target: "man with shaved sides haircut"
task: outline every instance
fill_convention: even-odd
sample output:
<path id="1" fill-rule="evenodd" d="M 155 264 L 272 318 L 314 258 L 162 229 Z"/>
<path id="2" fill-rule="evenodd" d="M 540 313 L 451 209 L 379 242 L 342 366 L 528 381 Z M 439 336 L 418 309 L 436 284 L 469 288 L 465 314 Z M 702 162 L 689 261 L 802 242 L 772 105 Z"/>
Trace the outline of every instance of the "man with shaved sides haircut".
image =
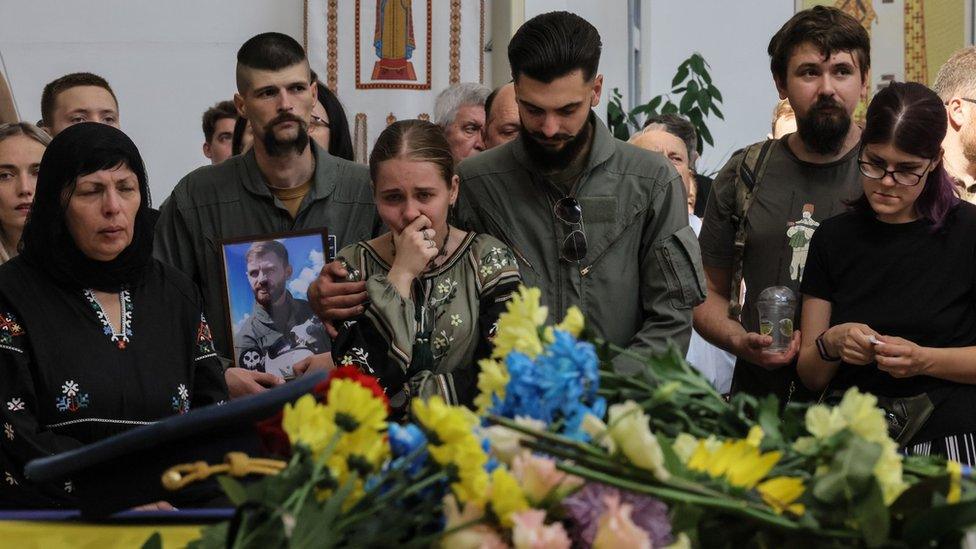
<path id="1" fill-rule="evenodd" d="M 530 19 L 516 32 L 507 48 L 522 127 L 518 138 L 460 162 L 457 170 L 461 181 L 457 220 L 468 229 L 493 235 L 507 244 L 515 254 L 526 286 L 540 288 L 551 318 L 561 319 L 572 305 L 581 308 L 589 328 L 611 343 L 643 353 L 664 352 L 673 340 L 684 354 L 690 338 L 692 308 L 703 299 L 703 282 L 696 236 L 688 225 L 685 191 L 680 176 L 663 157 L 616 140 L 591 109 L 600 101 L 604 76 L 597 73 L 602 41 L 596 29 L 582 18 L 568 12 L 552 12 Z M 342 320 L 351 303 L 334 299 L 344 287 L 324 272 L 313 286 L 322 298 L 309 300 L 326 321 Z M 634 371 L 640 364 L 621 355 L 614 364 L 620 371 Z"/>
<path id="2" fill-rule="evenodd" d="M 249 121 L 254 137 L 252 149 L 216 165 L 201 167 L 183 178 L 163 205 L 156 232 L 155 251 L 158 258 L 173 265 L 192 277 L 202 291 L 217 351 L 226 358 L 237 360 L 223 308 L 223 297 L 220 240 L 235 237 L 261 235 L 308 229 L 328 229 L 329 257 L 342 246 L 373 237 L 381 225 L 373 205 L 367 167 L 332 156 L 309 138 L 308 129 L 317 93 L 305 52 L 299 43 L 285 34 L 270 32 L 257 35 L 245 42 L 238 52 L 236 72 L 237 88 L 233 101 L 239 113 Z M 226 369 L 225 377 L 232 397 L 255 393 L 284 381 L 270 374 L 233 367 Z M 296 373 L 333 367 L 329 352 L 308 358 L 295 367 Z"/>

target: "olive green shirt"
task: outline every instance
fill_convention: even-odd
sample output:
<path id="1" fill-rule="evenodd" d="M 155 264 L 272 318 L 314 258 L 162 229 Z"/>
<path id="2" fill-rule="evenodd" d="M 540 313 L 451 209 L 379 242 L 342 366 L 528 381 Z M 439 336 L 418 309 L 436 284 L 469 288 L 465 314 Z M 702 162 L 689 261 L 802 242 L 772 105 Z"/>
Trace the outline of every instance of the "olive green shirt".
<path id="1" fill-rule="evenodd" d="M 330 249 L 327 260 L 341 247 L 373 237 L 382 226 L 374 205 L 366 167 L 330 155 L 314 143 L 310 143 L 316 161 L 312 187 L 293 218 L 286 206 L 273 195 L 256 162 L 253 150 L 216 165 L 198 168 L 183 178 L 163 205 L 155 234 L 155 256 L 184 272 L 199 286 L 205 301 L 205 313 L 211 324 L 217 352 L 227 359 L 234 353 L 227 312 L 220 241 L 224 239 L 327 227 Z"/>
<path id="2" fill-rule="evenodd" d="M 554 217 L 553 206 L 566 192 L 546 179 L 529 157 L 520 138 L 465 160 L 457 167 L 461 179 L 457 215 L 462 226 L 497 237 L 514 252 L 525 285 L 540 288 L 552 322 L 559 322 L 572 304 L 580 307 L 591 330 L 614 344 L 645 352 L 663 352 L 673 340 L 684 355 L 689 344 L 692 308 L 704 300 L 704 280 L 697 239 L 688 223 L 687 202 L 681 178 L 662 155 L 649 152 L 615 139 L 604 124 L 591 115 L 594 130 L 588 162 L 573 192 L 583 209 L 583 229 L 587 242 L 587 255 L 578 263 L 561 259 L 561 244 L 573 228 Z M 618 363 L 626 371 L 634 366 Z"/>

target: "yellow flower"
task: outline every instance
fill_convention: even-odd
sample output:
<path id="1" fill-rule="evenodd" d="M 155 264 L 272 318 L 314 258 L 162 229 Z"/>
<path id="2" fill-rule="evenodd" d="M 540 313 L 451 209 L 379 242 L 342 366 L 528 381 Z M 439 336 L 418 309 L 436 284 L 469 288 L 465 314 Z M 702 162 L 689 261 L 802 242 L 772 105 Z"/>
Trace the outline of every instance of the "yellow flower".
<path id="1" fill-rule="evenodd" d="M 760 454 L 756 448 L 750 446 L 744 458 L 737 462 L 731 464 L 726 474 L 726 478 L 730 485 L 750 489 L 768 474 L 781 458 L 781 453 L 777 451 L 769 452 Z"/>
<path id="2" fill-rule="evenodd" d="M 468 408 L 448 406 L 439 396 L 432 396 L 426 401 L 415 399 L 412 404 L 413 414 L 427 435 L 429 441 L 428 450 L 433 460 L 446 469 L 454 473 L 452 489 L 460 501 L 464 503 L 471 501 L 482 502 L 486 497 L 488 486 L 488 474 L 483 470 L 488 458 L 481 445 L 480 441 L 473 431 L 479 420 Z"/>
<path id="3" fill-rule="evenodd" d="M 948 492 L 946 497 L 947 503 L 952 504 L 958 503 L 961 496 L 961 480 L 962 474 L 961 465 L 958 461 L 950 460 L 945 464 L 950 478 L 950 483 Z"/>
<path id="4" fill-rule="evenodd" d="M 556 326 L 556 329 L 566 331 L 574 337 L 578 337 L 582 331 L 585 323 L 584 318 L 579 308 L 574 305 L 569 308 L 563 321 Z"/>
<path id="5" fill-rule="evenodd" d="M 889 505 L 895 501 L 908 486 L 903 479 L 902 455 L 898 451 L 898 447 L 896 443 L 886 436 L 886 440 L 880 443 L 882 447 L 882 452 L 872 471 L 881 488 L 885 504 Z"/>
<path id="6" fill-rule="evenodd" d="M 760 426 L 756 425 L 751 427 L 749 431 L 746 439 L 749 445 L 758 448 L 761 444 L 762 440 L 764 436 L 764 431 Z"/>
<path id="7" fill-rule="evenodd" d="M 480 447 L 467 445 L 457 454 L 457 460 L 454 464 L 457 468 L 457 481 L 451 484 L 452 490 L 461 502 L 475 502 L 481 504 L 487 499 L 489 487 L 489 475 L 484 469 L 487 459 Z"/>
<path id="8" fill-rule="evenodd" d="M 474 402 L 480 415 L 485 414 L 493 405 L 493 396 L 497 396 L 499 400 L 503 400 L 505 397 L 507 385 L 510 379 L 506 366 L 495 360 L 483 359 L 478 362 L 480 369 L 477 385 L 480 394 L 475 398 Z"/>
<path id="9" fill-rule="evenodd" d="M 325 407 L 327 418 L 345 432 L 349 433 L 359 431 L 360 429 L 375 432 L 385 432 L 387 425 L 386 420 L 387 414 L 385 404 L 369 390 L 354 380 L 338 378 L 331 381 Z"/>
<path id="10" fill-rule="evenodd" d="M 581 427 L 582 431 L 589 435 L 592 441 L 600 445 L 610 453 L 612 454 L 616 452 L 616 445 L 614 440 L 609 434 L 607 426 L 601 419 L 590 413 L 585 413 Z"/>
<path id="11" fill-rule="evenodd" d="M 877 399 L 874 395 L 862 393 L 855 388 L 850 388 L 845 394 L 838 408 L 852 431 L 866 440 L 881 443 L 889 439 L 886 422 L 882 411 L 877 405 Z"/>
<path id="12" fill-rule="evenodd" d="M 745 439 L 731 441 L 725 441 L 718 448 L 710 450 L 707 445 L 706 441 L 699 441 L 698 446 L 692 454 L 688 462 L 688 468 L 693 471 L 703 472 L 714 478 L 723 478 L 732 486 L 749 489 L 755 486 L 757 482 L 767 475 L 780 459 L 781 453 L 777 451 L 762 453 Z"/>
<path id="13" fill-rule="evenodd" d="M 497 332 L 493 341 L 494 348 L 492 358 L 504 359 L 512 350 L 519 351 L 534 359 L 543 351 L 543 344 L 539 337 L 539 329 L 544 323 L 548 314 L 547 308 L 540 305 L 541 291 L 537 288 L 528 288 L 520 286 L 518 294 L 514 295 L 507 305 L 507 311 L 499 316 Z"/>
<path id="14" fill-rule="evenodd" d="M 825 439 L 843 430 L 848 426 L 846 421 L 838 408 L 832 408 L 822 405 L 815 405 L 808 409 L 805 416 L 805 422 L 807 430 L 817 439 Z"/>
<path id="15" fill-rule="evenodd" d="M 493 511 L 498 518 L 502 526 L 509 528 L 513 527 L 512 515 L 529 508 L 528 502 L 522 490 L 514 476 L 504 467 L 497 467 L 491 474 L 490 504 Z"/>
<path id="16" fill-rule="evenodd" d="M 330 421 L 324 406 L 317 403 L 314 396 L 307 394 L 298 399 L 294 404 L 285 404 L 281 426 L 288 436 L 292 445 L 302 445 L 309 449 L 316 458 L 323 451 L 332 439 L 337 430 L 335 424 Z"/>
<path id="17" fill-rule="evenodd" d="M 474 427 L 478 424 L 478 418 L 466 408 L 448 406 L 440 396 L 435 395 L 425 400 L 417 398 L 412 400 L 412 411 L 415 418 L 428 433 L 433 434 L 434 438 L 429 438 L 432 444 L 438 445 L 456 441 L 472 435 Z"/>
<path id="18" fill-rule="evenodd" d="M 675 439 L 672 444 L 672 448 L 682 463 L 687 465 L 691 457 L 694 453 L 698 445 L 698 440 L 690 434 L 684 433 L 680 433 Z"/>
<path id="19" fill-rule="evenodd" d="M 627 459 L 636 466 L 652 472 L 657 479 L 664 481 L 670 479 L 670 474 L 664 465 L 664 459 L 662 450 L 656 437 L 650 430 L 648 417 L 636 402 L 629 400 L 624 403 L 612 405 L 608 410 L 609 432 L 611 437 Z"/>
<path id="20" fill-rule="evenodd" d="M 763 499 L 777 514 L 781 514 L 785 511 L 798 516 L 803 514 L 805 510 L 804 504 L 794 502 L 806 491 L 801 478 L 780 476 L 765 481 L 757 486 L 757 490 Z"/>

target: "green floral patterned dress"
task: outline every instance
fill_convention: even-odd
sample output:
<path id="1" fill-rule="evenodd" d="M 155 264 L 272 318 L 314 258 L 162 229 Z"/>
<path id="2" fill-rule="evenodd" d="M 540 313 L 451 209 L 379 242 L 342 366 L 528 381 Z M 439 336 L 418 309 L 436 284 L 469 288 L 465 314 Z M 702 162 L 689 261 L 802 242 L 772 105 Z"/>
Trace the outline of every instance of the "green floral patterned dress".
<path id="1" fill-rule="evenodd" d="M 468 233 L 453 254 L 440 266 L 415 280 L 411 299 L 404 299 L 389 281 L 387 275 L 391 267 L 368 242 L 361 242 L 341 249 L 337 257 L 359 271 L 367 286 L 369 304 L 362 315 L 341 325 L 333 349 L 336 364 L 354 364 L 363 371 L 379 378 L 395 409 L 404 410 L 411 397 L 439 395 L 451 403 L 470 404 L 475 396 L 478 370 L 475 362 L 490 355 L 490 342 L 498 317 L 520 282 L 518 267 L 511 251 L 497 239 L 483 234 Z"/>

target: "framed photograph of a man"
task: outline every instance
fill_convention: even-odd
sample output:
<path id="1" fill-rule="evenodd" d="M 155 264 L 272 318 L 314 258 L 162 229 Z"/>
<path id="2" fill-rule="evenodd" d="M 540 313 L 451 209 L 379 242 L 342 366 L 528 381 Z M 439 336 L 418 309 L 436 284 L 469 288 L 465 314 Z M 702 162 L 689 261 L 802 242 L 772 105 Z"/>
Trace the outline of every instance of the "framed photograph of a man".
<path id="1" fill-rule="evenodd" d="M 313 356 L 330 352 L 330 341 L 324 327 L 308 305 L 306 293 L 308 286 L 322 268 L 329 247 L 326 229 L 309 230 L 229 239 L 220 242 L 224 277 L 227 322 L 233 342 L 235 366 L 278 375 L 287 380 L 295 377 L 295 366 Z"/>

